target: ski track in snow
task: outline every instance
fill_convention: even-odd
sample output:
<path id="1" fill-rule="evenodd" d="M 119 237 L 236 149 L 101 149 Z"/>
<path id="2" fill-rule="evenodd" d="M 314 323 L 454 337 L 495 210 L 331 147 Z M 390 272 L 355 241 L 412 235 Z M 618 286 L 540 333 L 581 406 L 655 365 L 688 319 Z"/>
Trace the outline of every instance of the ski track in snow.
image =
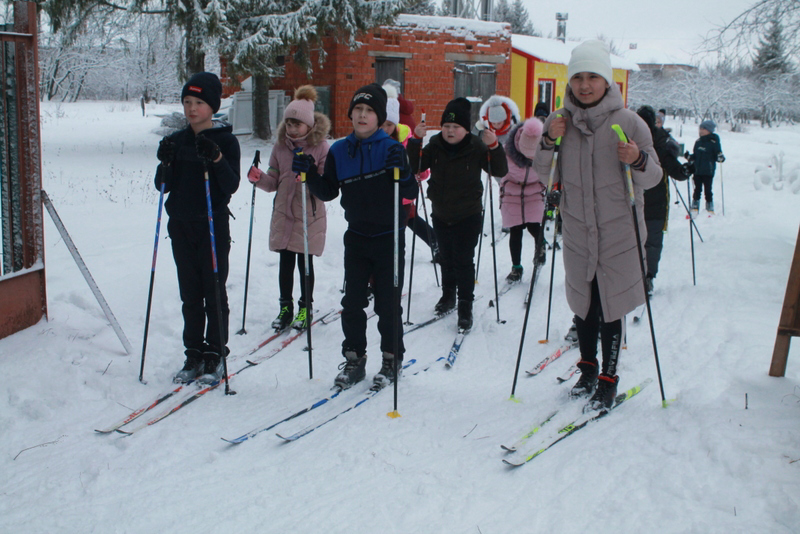
<path id="1" fill-rule="evenodd" d="M 491 247 L 484 242 L 473 327 L 452 370 L 436 361 L 427 372 L 411 376 L 447 353 L 455 333 L 456 314 L 406 337 L 407 359 L 417 359 L 399 384 L 399 419 L 385 417 L 393 407 L 392 388 L 294 443 L 283 443 L 273 433 L 288 433 L 354 402 L 350 395 L 234 447 L 221 441 L 288 415 L 328 395 L 341 358 L 340 322 L 312 329 L 314 378 L 309 380 L 305 336 L 268 361 L 237 376 L 230 385 L 239 394 L 226 398 L 221 387 L 161 422 L 130 437 L 93 432 L 172 388 L 171 377 L 182 363 L 180 300 L 163 214 L 144 385 L 137 381 L 158 197 L 152 183 L 156 162 L 158 114 L 179 108 L 152 106 L 146 119 L 134 104 L 83 102 L 75 104 L 42 103 L 44 187 L 134 348 L 134 354 L 125 354 L 49 218 L 45 217 L 49 320 L 0 341 L 0 528 L 4 532 L 269 532 L 499 533 L 518 532 L 796 532 L 800 526 L 800 353 L 794 343 L 785 379 L 767 375 L 800 217 L 800 194 L 753 188 L 752 170 L 782 149 L 790 161 L 800 161 L 800 126 L 762 129 L 754 125 L 741 135 L 723 131 L 726 216 L 722 216 L 720 174 L 713 182 L 718 215 L 695 220 L 706 243 L 695 238 L 697 286 L 693 286 L 687 225 L 683 206 L 673 205 L 652 307 L 665 393 L 672 406 L 662 410 L 647 314 L 637 326 L 627 320 L 627 348 L 620 357 L 621 390 L 651 376 L 655 381 L 633 400 L 516 470 L 502 465 L 500 443 L 510 444 L 558 406 L 563 410 L 548 426 L 551 433 L 580 407 L 567 400 L 568 385 L 554 380 L 579 357 L 573 350 L 535 378 L 523 373 L 557 347 L 572 319 L 564 297 L 562 254 L 557 254 L 549 344 L 543 346 L 551 254 L 536 286 L 514 403 L 509 401 L 529 279 L 500 299 L 501 325 L 487 302 L 494 299 Z M 245 336 L 231 335 L 232 352 L 244 356 L 267 335 L 277 309 L 277 256 L 266 249 L 272 196 L 258 191 Z M 251 188 L 245 179 L 231 202 L 233 244 L 228 288 L 231 333 L 241 327 Z M 320 310 L 340 305 L 343 214 L 337 199 L 330 204 L 326 253 L 316 260 L 315 300 Z M 415 266 L 411 321 L 425 321 L 439 296 L 429 259 L 419 249 Z M 377 320 L 369 321 L 368 382 L 381 366 Z M 270 146 L 242 139 L 242 176 L 258 148 L 266 161 Z M 497 249 L 499 283 L 511 267 L 506 240 Z M 524 237 L 522 262 L 531 262 L 533 239 Z M 694 142 L 695 127 L 687 123 L 683 142 Z M 245 364 L 241 356 L 230 370 Z"/>

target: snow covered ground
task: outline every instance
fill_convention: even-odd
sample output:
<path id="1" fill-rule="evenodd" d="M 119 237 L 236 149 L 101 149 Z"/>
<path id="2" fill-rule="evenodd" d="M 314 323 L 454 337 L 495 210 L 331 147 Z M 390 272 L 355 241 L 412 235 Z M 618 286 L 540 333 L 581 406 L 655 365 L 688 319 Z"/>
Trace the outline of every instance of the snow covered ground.
<path id="1" fill-rule="evenodd" d="M 171 252 L 163 224 L 143 385 L 137 381 L 158 199 L 152 185 L 159 115 L 179 108 L 151 107 L 145 119 L 134 103 L 43 104 L 44 186 L 135 350 L 127 356 L 50 220 L 45 214 L 49 319 L 0 342 L 0 532 L 254 532 L 415 533 L 606 532 L 798 532 L 800 522 L 800 341 L 794 342 L 785 379 L 767 375 L 800 218 L 800 196 L 786 188 L 754 187 L 754 169 L 783 150 L 787 165 L 800 163 L 800 127 L 751 128 L 744 133 L 719 132 L 727 159 L 714 184 L 718 216 L 696 219 L 704 242 L 695 239 L 697 286 L 693 285 L 688 225 L 683 208 L 674 204 L 652 305 L 665 393 L 674 403 L 662 409 L 648 323 L 630 324 L 619 370 L 623 390 L 651 377 L 654 381 L 637 397 L 519 469 L 505 467 L 500 443 L 510 443 L 556 408 L 575 410 L 555 376 L 576 360 L 576 353 L 567 355 L 534 379 L 520 373 L 515 402 L 509 402 L 524 312 L 524 284 L 502 297 L 498 325 L 493 300 L 491 247 L 484 240 L 473 330 L 452 370 L 435 363 L 426 373 L 411 375 L 447 353 L 455 331 L 455 315 L 406 337 L 407 357 L 418 359 L 399 387 L 399 419 L 390 419 L 393 397 L 389 390 L 295 443 L 282 443 L 273 432 L 291 432 L 346 403 L 344 398 L 235 447 L 221 441 L 283 417 L 327 395 L 340 362 L 341 331 L 338 322 L 314 329 L 314 378 L 309 381 L 307 354 L 299 340 L 273 359 L 238 375 L 230 384 L 239 394 L 225 397 L 220 388 L 159 423 L 128 437 L 94 433 L 171 388 L 171 377 L 182 364 L 180 303 Z M 232 354 L 241 355 L 264 339 L 277 309 L 277 255 L 266 249 L 272 198 L 260 191 L 257 198 L 246 335 L 231 337 Z M 570 324 L 560 254 L 556 266 L 550 344 L 544 345 L 550 260 L 535 292 L 522 363 L 527 370 L 555 348 Z M 231 202 L 233 244 L 229 283 L 232 333 L 241 327 L 251 188 L 245 180 Z M 342 277 L 342 208 L 331 202 L 327 251 L 317 262 L 317 307 L 338 307 Z M 438 297 L 428 251 L 418 247 L 411 306 L 412 322 L 426 319 Z M 370 321 L 368 377 L 380 366 L 376 324 Z M 258 148 L 266 162 L 270 146 L 243 139 L 242 174 Z M 506 240 L 497 247 L 500 282 L 511 267 Z M 682 138 L 690 149 L 698 131 L 687 123 Z M 531 265 L 532 239 L 525 238 L 524 264 Z"/>

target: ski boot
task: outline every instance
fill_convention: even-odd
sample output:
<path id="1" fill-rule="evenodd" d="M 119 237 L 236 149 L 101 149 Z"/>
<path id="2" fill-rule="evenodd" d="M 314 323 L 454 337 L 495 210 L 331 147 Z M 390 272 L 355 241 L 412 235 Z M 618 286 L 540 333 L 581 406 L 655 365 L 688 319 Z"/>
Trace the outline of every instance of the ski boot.
<path id="1" fill-rule="evenodd" d="M 396 377 L 395 368 L 395 359 L 393 354 L 383 351 L 382 366 L 378 373 L 373 377 L 373 389 L 381 389 L 393 383 Z M 397 360 L 397 374 L 401 374 L 402 370 L 402 359 Z"/>
<path id="2" fill-rule="evenodd" d="M 473 324 L 472 306 L 473 302 L 472 300 L 458 300 L 458 320 L 457 325 L 460 330 L 467 331 L 471 329 Z"/>
<path id="3" fill-rule="evenodd" d="M 291 299 L 287 300 L 280 299 L 280 310 L 279 314 L 271 324 L 271 327 L 277 331 L 281 331 L 287 328 L 291 324 L 292 320 L 291 320 L 293 313 L 293 302 Z"/>
<path id="4" fill-rule="evenodd" d="M 203 356 L 200 350 L 190 348 L 185 350 L 186 359 L 183 368 L 174 376 L 173 381 L 175 383 L 188 383 L 204 373 L 205 365 Z"/>
<path id="5" fill-rule="evenodd" d="M 447 313 L 454 309 L 456 305 L 456 289 L 443 289 L 442 296 L 435 306 L 434 311 L 436 315 L 442 315 Z"/>
<path id="6" fill-rule="evenodd" d="M 617 385 L 619 381 L 619 376 L 611 376 L 604 373 L 597 378 L 597 387 L 593 395 L 587 404 L 584 409 L 584 412 L 609 409 L 613 406 L 617 393 Z"/>
<path id="7" fill-rule="evenodd" d="M 712 215 L 715 213 L 714 209 L 714 205 L 713 201 L 706 201 L 705 206 L 706 211 L 710 214 L 708 215 Z"/>
<path id="8" fill-rule="evenodd" d="M 313 312 L 309 309 L 301 302 L 299 306 L 298 312 L 291 324 L 292 328 L 296 330 L 305 330 L 312 321 L 313 319 Z"/>
<path id="9" fill-rule="evenodd" d="M 354 351 L 344 351 L 345 362 L 339 365 L 340 372 L 335 379 L 334 386 L 343 390 L 351 387 L 365 378 L 365 369 L 367 358 L 366 354 L 359 355 Z"/>
<path id="10" fill-rule="evenodd" d="M 692 218 L 696 218 L 699 212 L 699 200 L 693 200 L 690 206 L 691 214 Z"/>
<path id="11" fill-rule="evenodd" d="M 507 283 L 511 284 L 519 282 L 521 280 L 524 268 L 520 265 L 513 265 L 511 272 L 507 275 L 506 280 Z"/>
<path id="12" fill-rule="evenodd" d="M 577 328 L 574 318 L 572 324 L 569 329 L 569 330 L 564 339 L 569 342 L 574 344 L 578 343 L 578 339 Z"/>
<path id="13" fill-rule="evenodd" d="M 574 399 L 582 397 L 587 397 L 592 394 L 598 381 L 598 366 L 596 361 L 580 360 L 577 365 L 581 373 L 578 380 L 569 393 L 570 397 Z"/>
<path id="14" fill-rule="evenodd" d="M 648 297 L 652 297 L 653 293 L 654 287 L 653 279 L 654 277 L 648 274 L 645 279 L 646 288 L 646 292 Z"/>
<path id="15" fill-rule="evenodd" d="M 225 366 L 219 350 L 214 347 L 208 346 L 203 353 L 204 365 L 205 373 L 196 380 L 202 384 L 209 384 L 220 381 L 224 378 L 224 372 Z M 225 354 L 229 352 L 226 347 Z"/>

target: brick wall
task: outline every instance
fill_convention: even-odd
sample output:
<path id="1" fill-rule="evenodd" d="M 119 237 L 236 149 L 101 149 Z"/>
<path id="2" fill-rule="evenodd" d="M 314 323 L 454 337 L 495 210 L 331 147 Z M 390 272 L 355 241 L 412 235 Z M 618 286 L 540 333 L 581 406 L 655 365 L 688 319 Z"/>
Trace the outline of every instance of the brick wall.
<path id="1" fill-rule="evenodd" d="M 346 114 L 350 99 L 359 87 L 375 81 L 375 54 L 391 57 L 392 52 L 402 54 L 405 58 L 404 97 L 415 104 L 415 118 L 419 120 L 422 107 L 426 110 L 428 123 L 431 128 L 437 128 L 446 103 L 453 98 L 455 59 L 477 63 L 504 61 L 497 64 L 496 94 L 510 95 L 511 73 L 511 34 L 509 25 L 491 24 L 502 31 L 481 32 L 468 30 L 475 21 L 434 17 L 420 17 L 400 16 L 400 24 L 375 28 L 358 39 L 363 45 L 354 52 L 330 39 L 324 40 L 328 55 L 325 64 L 319 67 L 314 56 L 314 72 L 311 79 L 287 56 L 285 78 L 274 83 L 273 89 L 283 89 L 291 98 L 295 87 L 309 83 L 318 86 L 331 86 L 331 117 L 334 137 L 346 136 L 353 128 Z M 452 22 L 452 28 L 432 27 L 423 23 L 427 20 Z"/>

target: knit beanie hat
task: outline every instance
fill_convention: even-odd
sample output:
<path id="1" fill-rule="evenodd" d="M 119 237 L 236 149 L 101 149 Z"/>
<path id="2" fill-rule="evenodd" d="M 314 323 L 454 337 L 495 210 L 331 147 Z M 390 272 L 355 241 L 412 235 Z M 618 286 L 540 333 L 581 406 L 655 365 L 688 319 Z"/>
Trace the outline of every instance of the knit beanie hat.
<path id="1" fill-rule="evenodd" d="M 398 93 L 396 87 L 389 84 L 387 79 L 387 83 L 383 87 L 387 95 L 386 120 L 395 124 L 400 124 L 400 104 L 398 98 Z"/>
<path id="2" fill-rule="evenodd" d="M 441 119 L 441 125 L 448 123 L 454 123 L 460 125 L 469 132 L 471 129 L 471 106 L 470 101 L 463 97 L 459 97 L 449 102 L 446 106 Z"/>
<path id="3" fill-rule="evenodd" d="M 374 110 L 378 118 L 378 126 L 382 125 L 386 120 L 387 96 L 385 91 L 379 84 L 373 83 L 362 87 L 356 91 L 350 103 L 348 111 L 348 117 L 352 119 L 352 111 L 356 105 L 363 103 L 367 105 Z"/>
<path id="4" fill-rule="evenodd" d="M 187 96 L 192 96 L 200 99 L 207 103 L 215 113 L 219 110 L 221 101 L 222 87 L 220 80 L 215 74 L 208 72 L 202 72 L 193 75 L 183 87 L 181 95 L 181 102 Z"/>
<path id="5" fill-rule="evenodd" d="M 717 125 L 716 124 L 713 120 L 708 119 L 701 122 L 701 123 L 699 127 L 708 131 L 713 134 L 715 130 Z"/>
<path id="6" fill-rule="evenodd" d="M 647 105 L 641 107 L 637 110 L 637 114 L 644 120 L 651 132 L 656 128 L 656 116 L 655 112 L 651 106 Z"/>
<path id="7" fill-rule="evenodd" d="M 549 116 L 550 112 L 549 106 L 545 102 L 540 102 L 536 104 L 534 112 L 534 117 L 542 117 L 546 119 Z"/>
<path id="8" fill-rule="evenodd" d="M 611 66 L 609 50 L 605 43 L 599 40 L 588 40 L 575 47 L 572 51 L 569 63 L 567 77 L 569 81 L 575 74 L 582 72 L 589 72 L 597 74 L 603 77 L 609 85 L 613 85 L 613 71 Z"/>
<path id="9" fill-rule="evenodd" d="M 309 128 L 313 128 L 315 124 L 314 113 L 314 107 L 317 97 L 317 93 L 315 89 L 312 85 L 305 85 L 300 87 L 295 91 L 294 100 L 287 105 L 284 114 L 284 121 L 287 119 L 295 119 L 309 126 Z"/>
<path id="10" fill-rule="evenodd" d="M 531 118 L 526 120 L 516 134 L 517 148 L 524 156 L 530 159 L 534 157 L 542 135 L 543 129 L 543 123 L 535 118 Z"/>

